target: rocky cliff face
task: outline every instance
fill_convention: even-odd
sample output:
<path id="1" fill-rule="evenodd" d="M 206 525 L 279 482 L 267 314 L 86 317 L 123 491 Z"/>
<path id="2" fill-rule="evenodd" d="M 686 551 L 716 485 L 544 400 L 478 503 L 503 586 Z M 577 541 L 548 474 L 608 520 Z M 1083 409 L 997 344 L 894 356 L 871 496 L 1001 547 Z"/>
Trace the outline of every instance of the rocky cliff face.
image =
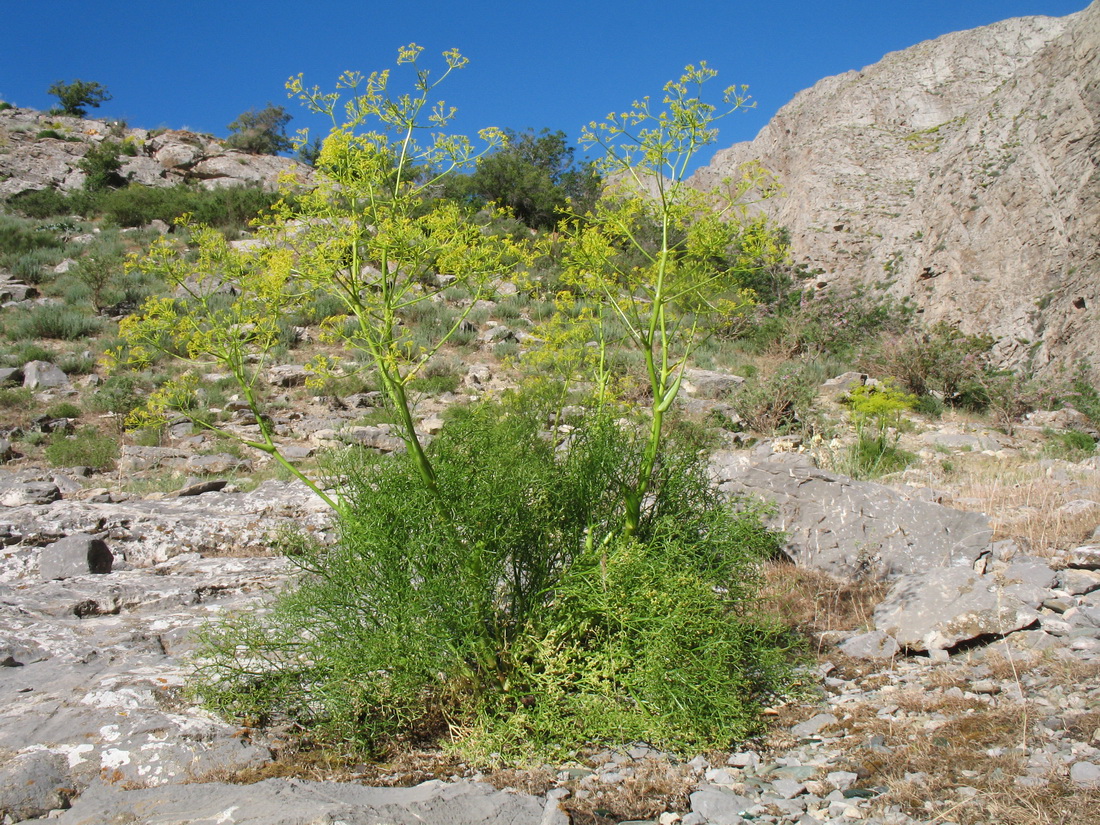
<path id="1" fill-rule="evenodd" d="M 257 183 L 273 187 L 281 174 L 289 172 L 305 176 L 307 169 L 291 159 L 267 155 L 257 155 L 231 150 L 215 137 L 186 131 L 129 129 L 108 122 L 45 114 L 31 109 L 12 108 L 0 112 L 0 198 L 52 187 L 67 190 L 81 188 L 86 177 L 77 165 L 90 148 L 106 140 L 114 141 L 130 148 L 133 154 L 123 154 L 120 173 L 125 180 L 149 186 L 168 186 L 190 180 L 208 188 Z"/>
<path id="2" fill-rule="evenodd" d="M 721 151 L 695 178 L 696 185 L 711 186 L 735 172 L 739 164 L 757 159 L 776 174 L 786 193 L 761 207 L 790 230 L 795 260 L 821 272 L 819 284 L 874 283 L 917 302 L 927 322 L 949 321 L 969 333 L 990 333 L 998 342 L 995 352 L 1006 366 L 1031 366 L 1042 372 L 1100 360 L 1100 217 L 1100 0 L 1066 18 L 1029 17 L 947 35 L 886 56 L 871 67 L 824 79 L 782 108 L 755 140 Z"/>

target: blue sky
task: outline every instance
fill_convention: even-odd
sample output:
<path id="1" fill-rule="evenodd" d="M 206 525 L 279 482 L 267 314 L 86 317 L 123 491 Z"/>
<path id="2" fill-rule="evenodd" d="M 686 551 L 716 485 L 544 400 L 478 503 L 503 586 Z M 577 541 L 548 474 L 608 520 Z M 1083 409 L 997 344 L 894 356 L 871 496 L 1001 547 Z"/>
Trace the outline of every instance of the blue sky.
<path id="1" fill-rule="evenodd" d="M 214 0 L 124 2 L 120 0 L 0 0 L 4 46 L 0 50 L 0 100 L 44 110 L 56 102 L 44 90 L 55 81 L 77 78 L 101 82 L 115 96 L 92 115 L 127 121 L 131 126 L 185 128 L 225 136 L 227 124 L 243 111 L 270 102 L 285 105 L 295 117 L 290 129 L 317 123 L 285 96 L 283 85 L 289 75 L 304 72 L 307 83 L 329 88 L 346 68 L 367 71 L 392 66 L 398 45 L 416 41 L 434 54 L 456 46 L 471 60 L 470 66 L 447 81 L 444 97 L 461 111 L 453 131 L 471 133 L 484 126 L 562 129 L 575 140 L 582 125 L 647 94 L 658 98 L 664 82 L 678 75 L 685 64 L 705 60 L 720 72 L 715 88 L 747 83 L 758 109 L 723 122 L 718 147 L 752 138 L 782 104 L 821 78 L 874 63 L 886 53 L 947 33 L 1024 15 L 1062 16 L 1085 8 L 1088 0 L 840 0 L 828 4 L 806 0 L 632 0 L 560 0 L 551 3 L 493 0 L 352 1 Z"/>

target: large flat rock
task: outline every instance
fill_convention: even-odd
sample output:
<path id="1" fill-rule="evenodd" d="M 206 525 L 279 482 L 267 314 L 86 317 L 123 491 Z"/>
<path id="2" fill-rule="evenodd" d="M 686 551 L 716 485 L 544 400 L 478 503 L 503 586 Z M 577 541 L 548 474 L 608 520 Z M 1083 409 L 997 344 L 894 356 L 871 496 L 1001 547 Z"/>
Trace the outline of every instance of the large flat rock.
<path id="1" fill-rule="evenodd" d="M 316 782 L 282 779 L 271 779 L 252 785 L 206 783 L 131 790 L 100 784 L 92 787 L 55 821 L 61 825 L 131 825 L 138 822 L 148 825 L 324 825 L 337 822 L 346 825 L 568 825 L 568 818 L 555 804 L 528 795 L 499 791 L 484 783 L 462 782 L 450 784 L 433 780 L 411 788 L 375 788 L 347 783 Z"/>
<path id="2" fill-rule="evenodd" d="M 952 509 L 917 497 L 917 489 L 910 495 L 874 482 L 859 481 L 817 468 L 808 457 L 798 454 L 779 454 L 765 458 L 750 452 L 716 452 L 711 464 L 721 491 L 730 496 L 756 495 L 775 505 L 776 511 L 769 525 L 786 534 L 786 551 L 796 563 L 841 577 L 869 576 L 879 580 L 954 565 L 968 568 L 988 550 L 993 532 L 985 515 Z"/>

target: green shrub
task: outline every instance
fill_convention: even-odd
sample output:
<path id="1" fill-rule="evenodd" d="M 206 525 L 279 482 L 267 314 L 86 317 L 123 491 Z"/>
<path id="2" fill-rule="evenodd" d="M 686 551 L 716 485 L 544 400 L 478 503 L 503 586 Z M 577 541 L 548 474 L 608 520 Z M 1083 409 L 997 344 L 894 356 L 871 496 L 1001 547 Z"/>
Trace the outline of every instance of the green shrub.
<path id="1" fill-rule="evenodd" d="M 75 117 L 85 117 L 88 108 L 98 108 L 101 103 L 111 100 L 112 96 L 103 85 L 95 81 L 85 81 L 77 79 L 67 83 L 60 81 L 55 82 L 47 89 L 47 93 L 58 98 L 60 105 L 59 113 Z"/>
<path id="2" fill-rule="evenodd" d="M 57 355 L 33 341 L 25 341 L 13 345 L 11 349 L 6 350 L 0 357 L 0 364 L 11 367 L 21 367 L 31 361 L 46 361 L 53 362 Z"/>
<path id="3" fill-rule="evenodd" d="M 96 470 L 105 470 L 112 467 L 119 454 L 119 446 L 117 440 L 109 436 L 102 435 L 90 428 L 78 430 L 72 437 L 58 434 L 51 437 L 45 449 L 45 457 L 52 466 L 63 467 L 86 466 Z"/>
<path id="4" fill-rule="evenodd" d="M 123 186 L 126 182 L 120 173 L 122 163 L 120 159 L 121 147 L 119 143 L 112 141 L 102 141 L 101 143 L 92 145 L 77 164 L 78 168 L 85 173 L 84 189 L 91 192 L 98 192 Z"/>
<path id="5" fill-rule="evenodd" d="M 293 149 L 293 142 L 286 134 L 285 129 L 292 117 L 282 106 L 276 106 L 268 102 L 264 108 L 258 111 L 251 109 L 241 114 L 228 127 L 231 133 L 225 142 L 228 147 L 249 153 L 275 155 Z"/>
<path id="6" fill-rule="evenodd" d="M 1048 439 L 1043 448 L 1043 455 L 1050 458 L 1056 458 L 1071 461 L 1078 461 L 1096 454 L 1096 443 L 1092 436 L 1087 433 L 1075 430 L 1070 430 L 1058 433 L 1048 430 L 1043 430 Z"/>
<path id="7" fill-rule="evenodd" d="M 733 395 L 730 400 L 731 405 L 749 430 L 763 434 L 775 434 L 799 429 L 806 420 L 819 385 L 805 365 L 786 365 L 770 375 L 753 377 L 745 382 Z"/>
<path id="8" fill-rule="evenodd" d="M 263 211 L 271 207 L 278 196 L 255 186 L 241 186 L 207 190 L 184 185 L 169 187 L 149 187 L 132 184 L 124 188 L 105 193 L 97 206 L 105 217 L 123 227 L 143 226 L 156 219 L 171 223 L 185 214 L 190 214 L 196 222 L 221 228 L 244 228 Z"/>
<path id="9" fill-rule="evenodd" d="M 9 257 L 9 266 L 12 276 L 17 280 L 29 284 L 40 284 L 47 280 L 45 269 L 51 269 L 61 262 L 63 255 L 60 249 L 44 248 L 25 252 L 19 255 Z"/>
<path id="10" fill-rule="evenodd" d="M 856 478 L 864 479 L 875 478 L 902 470 L 916 460 L 916 456 L 898 448 L 899 437 L 907 423 L 901 413 L 913 409 L 918 403 L 917 397 L 900 391 L 891 386 L 863 385 L 852 390 L 844 401 L 852 411 L 858 440 L 847 452 L 838 469 Z"/>
<path id="11" fill-rule="evenodd" d="M 53 129 L 45 129 L 36 133 L 36 139 L 52 139 L 72 142 L 77 139 L 64 135 Z"/>
<path id="12" fill-rule="evenodd" d="M 3 111 L 14 108 L 10 102 L 4 101 L 0 101 L 0 111 Z"/>
<path id="13" fill-rule="evenodd" d="M 41 339 L 48 339 L 72 341 L 96 335 L 102 331 L 102 322 L 78 310 L 59 304 L 43 304 L 35 307 L 19 316 L 7 327 L 6 334 L 14 340 Z"/>
<path id="14" fill-rule="evenodd" d="M 910 333 L 887 342 L 865 358 L 861 365 L 865 371 L 895 378 L 904 390 L 916 396 L 936 394 L 947 403 L 976 410 L 985 409 L 990 403 L 985 381 L 990 373 L 988 356 L 993 340 L 987 337 L 966 335 L 949 324 L 939 323 L 928 329 Z"/>
<path id="15" fill-rule="evenodd" d="M 1067 400 L 1071 403 L 1073 407 L 1083 414 L 1093 426 L 1100 427 L 1100 394 L 1088 379 L 1082 368 L 1072 381 Z"/>
<path id="16" fill-rule="evenodd" d="M 55 233 L 37 223 L 13 216 L 0 214 L 0 255 L 4 256 L 4 264 L 10 266 L 9 261 L 22 254 L 44 249 L 61 250 L 65 242 Z"/>
<path id="17" fill-rule="evenodd" d="M 74 214 L 86 215 L 95 211 L 90 206 L 96 198 L 92 193 L 81 191 L 65 193 L 53 188 L 46 189 L 23 192 L 7 200 L 7 206 L 17 212 L 29 218 L 46 218 Z"/>
<path id="18" fill-rule="evenodd" d="M 448 360 L 438 358 L 427 364 L 408 384 L 411 390 L 428 395 L 438 395 L 450 392 L 454 392 L 458 389 L 462 377 L 455 364 Z"/>
<path id="19" fill-rule="evenodd" d="M 60 402 L 53 405 L 46 410 L 45 414 L 52 418 L 77 418 L 81 416 L 82 412 L 79 407 L 69 402 Z"/>
<path id="20" fill-rule="evenodd" d="M 99 386 L 91 397 L 90 404 L 94 410 L 110 413 L 124 417 L 140 406 L 152 387 L 152 383 L 136 373 L 123 372 L 111 375 Z"/>
<path id="21" fill-rule="evenodd" d="M 24 410 L 30 408 L 33 403 L 33 391 L 28 388 L 18 387 L 10 387 L 6 388 L 0 388 L 0 409 L 9 409 Z"/>
<path id="22" fill-rule="evenodd" d="M 378 750 L 402 738 L 466 734 L 457 744 L 472 758 L 482 760 L 492 751 L 513 759 L 563 753 L 587 742 L 642 740 L 683 753 L 725 747 L 756 728 L 759 707 L 786 686 L 789 667 L 784 633 L 753 616 L 749 607 L 759 561 L 777 549 L 776 539 L 761 527 L 758 510 L 723 507 L 695 450 L 672 451 L 662 460 L 643 521 L 632 542 L 616 538 L 622 519 L 622 484 L 641 459 L 634 437 L 607 420 L 589 420 L 558 447 L 538 435 L 541 420 L 516 405 L 483 405 L 457 415 L 429 447 L 440 496 L 432 497 L 409 457 L 377 458 L 349 452 L 332 470 L 343 481 L 346 504 L 337 546 L 327 548 L 296 541 L 291 559 L 309 573 L 297 590 L 281 597 L 271 610 L 227 620 L 205 630 L 198 691 L 213 707 L 260 722 L 288 717 L 328 741 Z"/>
<path id="23" fill-rule="evenodd" d="M 119 226 L 126 227 L 144 226 L 156 219 L 170 223 L 185 214 L 192 214 L 196 221 L 226 229 L 243 229 L 261 213 L 273 206 L 278 196 L 259 187 L 246 185 L 208 190 L 182 184 L 170 187 L 153 187 L 136 184 L 122 187 L 64 193 L 51 189 L 22 193 L 9 199 L 7 203 L 10 208 L 28 217 L 39 218 L 75 214 L 87 217 L 103 217 Z M 5 248 L 0 236 L 0 251 Z"/>
<path id="24" fill-rule="evenodd" d="M 914 312 L 912 307 L 882 294 L 862 289 L 853 290 L 793 293 L 774 308 L 762 307 L 754 322 L 736 324 L 737 333 L 754 351 L 776 351 L 789 357 L 823 355 L 847 357 L 884 334 L 901 332 L 909 326 Z"/>

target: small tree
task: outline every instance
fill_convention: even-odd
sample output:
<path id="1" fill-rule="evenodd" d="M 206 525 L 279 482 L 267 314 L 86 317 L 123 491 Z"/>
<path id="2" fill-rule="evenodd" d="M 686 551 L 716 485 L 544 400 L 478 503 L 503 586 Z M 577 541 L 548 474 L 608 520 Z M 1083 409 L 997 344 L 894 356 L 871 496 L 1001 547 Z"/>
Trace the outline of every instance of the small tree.
<path id="1" fill-rule="evenodd" d="M 120 173 L 122 166 L 120 145 L 112 141 L 103 141 L 98 144 L 92 145 L 77 165 L 85 174 L 84 189 L 90 192 L 98 192 L 119 187 L 125 185 L 126 180 Z"/>
<path id="2" fill-rule="evenodd" d="M 522 133 L 506 130 L 504 146 L 480 159 L 474 174 L 452 178 L 446 194 L 497 204 L 512 211 L 515 216 L 529 227 L 549 229 L 555 226 L 571 204 L 574 211 L 583 213 L 593 206 L 600 189 L 600 179 L 591 163 L 575 164 L 574 148 L 568 145 L 565 132 L 543 129 L 538 135 L 529 130 Z"/>
<path id="3" fill-rule="evenodd" d="M 264 108 L 258 111 L 251 109 L 241 114 L 227 127 L 231 133 L 225 143 L 232 148 L 254 154 L 266 154 L 275 155 L 293 148 L 293 142 L 286 134 L 285 128 L 293 117 L 281 106 L 275 106 L 269 102 Z"/>
<path id="4" fill-rule="evenodd" d="M 60 113 L 75 117 L 85 117 L 88 108 L 98 108 L 101 103 L 111 100 L 112 96 L 101 83 L 78 80 L 68 83 L 57 81 L 47 89 L 47 93 L 57 97 L 60 103 Z"/>

